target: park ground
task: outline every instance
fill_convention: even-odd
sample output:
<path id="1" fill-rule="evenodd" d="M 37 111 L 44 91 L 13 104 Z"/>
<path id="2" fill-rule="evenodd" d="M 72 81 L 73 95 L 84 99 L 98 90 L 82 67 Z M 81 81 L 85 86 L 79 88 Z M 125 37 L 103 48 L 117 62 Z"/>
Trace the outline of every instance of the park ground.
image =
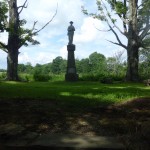
<path id="1" fill-rule="evenodd" d="M 150 132 L 150 87 L 145 86 L 143 83 L 125 83 L 103 84 L 96 82 L 72 82 L 74 83 L 66 82 L 32 82 L 28 83 L 14 82 L 0 82 L 0 138 L 1 144 L 14 139 L 12 138 L 20 138 L 24 135 L 31 135 L 26 137 L 30 138 L 45 134 L 53 134 L 57 133 L 78 135 L 97 136 L 115 136 L 127 147 L 131 149 L 137 149 L 140 147 L 145 150 L 149 150 Z"/>

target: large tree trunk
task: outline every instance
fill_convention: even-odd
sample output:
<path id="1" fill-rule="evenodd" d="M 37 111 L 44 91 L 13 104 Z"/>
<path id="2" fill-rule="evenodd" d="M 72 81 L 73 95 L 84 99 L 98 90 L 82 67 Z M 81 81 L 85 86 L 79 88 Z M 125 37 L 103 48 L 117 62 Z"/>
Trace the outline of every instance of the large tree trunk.
<path id="1" fill-rule="evenodd" d="M 18 64 L 18 57 L 19 51 L 18 53 L 19 45 L 19 17 L 17 5 L 17 0 L 10 0 L 9 3 L 9 27 L 8 48 L 7 65 L 7 80 L 11 80 L 15 81 L 18 80 L 18 74 L 17 70 Z"/>
<path id="2" fill-rule="evenodd" d="M 18 70 L 17 72 L 18 68 L 18 52 L 12 51 L 11 53 L 9 50 L 7 58 L 7 80 L 12 81 L 18 81 Z"/>
<path id="3" fill-rule="evenodd" d="M 139 58 L 138 51 L 139 48 L 137 46 L 130 44 L 129 45 L 127 51 L 127 68 L 126 77 L 126 81 L 135 81 L 135 82 L 139 80 L 138 71 Z"/>
<path id="4" fill-rule="evenodd" d="M 127 54 L 127 67 L 126 80 L 129 81 L 138 81 L 138 68 L 139 58 L 138 51 L 139 53 L 140 42 L 138 34 L 137 17 L 137 0 L 129 0 L 129 9 L 130 13 L 129 20 L 130 20 L 128 28 L 128 37 Z"/>

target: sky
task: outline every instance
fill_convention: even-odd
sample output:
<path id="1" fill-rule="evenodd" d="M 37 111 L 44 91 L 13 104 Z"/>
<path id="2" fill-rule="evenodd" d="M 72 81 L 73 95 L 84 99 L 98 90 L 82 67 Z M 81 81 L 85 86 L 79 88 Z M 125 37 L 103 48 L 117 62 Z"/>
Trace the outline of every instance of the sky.
<path id="1" fill-rule="evenodd" d="M 123 50 L 122 48 L 107 41 L 107 40 L 116 41 L 115 36 L 110 32 L 102 32 L 96 29 L 104 30 L 108 29 L 105 23 L 98 20 L 85 15 L 83 13 L 81 10 L 81 6 L 85 6 L 85 8 L 91 12 L 97 12 L 96 0 L 28 0 L 28 7 L 22 11 L 20 18 L 27 20 L 26 27 L 31 29 L 33 25 L 34 21 L 38 21 L 36 28 L 39 29 L 47 23 L 52 17 L 54 15 L 58 4 L 57 14 L 50 24 L 39 33 L 39 34 L 34 38 L 40 42 L 40 45 L 30 45 L 27 47 L 21 47 L 19 51 L 20 51 L 19 58 L 19 63 L 27 64 L 29 61 L 34 67 L 37 63 L 39 64 L 43 64 L 51 62 L 58 56 L 60 56 L 67 60 L 67 47 L 68 41 L 67 30 L 70 21 L 73 21 L 74 23 L 75 30 L 73 42 L 76 45 L 75 56 L 76 59 L 88 58 L 91 53 L 95 52 L 100 53 L 108 57 L 114 56 L 118 52 Z M 8 55 L 0 49 L 0 68 L 7 69 L 7 64 L 6 60 Z M 7 33 L 3 34 L 0 34 L 0 40 L 7 43 Z M 22 5 L 25 0 L 18 0 L 18 6 Z M 126 41 L 124 37 L 120 37 L 125 43 Z"/>

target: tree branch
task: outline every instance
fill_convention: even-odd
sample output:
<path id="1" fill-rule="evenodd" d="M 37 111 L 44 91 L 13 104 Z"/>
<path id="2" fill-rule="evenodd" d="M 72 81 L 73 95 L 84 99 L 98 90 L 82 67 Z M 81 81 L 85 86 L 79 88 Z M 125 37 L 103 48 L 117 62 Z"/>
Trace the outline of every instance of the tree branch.
<path id="1" fill-rule="evenodd" d="M 1 42 L 0 43 L 0 50 L 1 48 L 4 52 L 8 53 L 7 49 L 7 45 Z"/>
<path id="2" fill-rule="evenodd" d="M 149 35 L 150 27 L 150 25 L 147 25 L 144 29 L 140 36 L 140 39 L 143 40 L 147 34 L 148 35 Z"/>
<path id="3" fill-rule="evenodd" d="M 101 30 L 96 27 L 94 23 L 94 27 L 99 31 L 103 32 L 107 32 L 111 31 L 111 29 L 105 30 Z M 114 27 L 113 26 L 113 28 L 114 28 Z"/>
<path id="4" fill-rule="evenodd" d="M 107 23 L 111 30 L 114 34 L 118 42 L 117 46 L 118 45 L 124 47 L 122 48 L 128 49 L 126 48 L 128 47 L 123 44 L 122 43 L 119 38 L 119 37 L 115 31 L 111 26 L 107 20 Z M 112 42 L 112 43 L 116 44 L 113 42 Z"/>
<path id="5" fill-rule="evenodd" d="M 31 31 L 37 30 L 35 28 L 35 26 L 38 21 L 34 21 L 33 27 L 32 27 Z"/>
<path id="6" fill-rule="evenodd" d="M 50 21 L 47 22 L 42 28 L 35 32 L 32 33 L 35 34 L 36 34 L 42 30 L 51 22 L 52 22 L 52 21 L 56 15 L 57 13 L 58 8 L 58 4 L 57 2 L 57 7 L 55 13 L 50 20 Z M 35 27 L 35 24 L 37 23 L 35 23 L 33 27 Z"/>
<path id="7" fill-rule="evenodd" d="M 126 46 L 122 46 L 121 44 L 114 42 L 111 41 L 106 39 L 107 41 L 119 46 L 121 46 L 126 49 L 128 48 Z"/>
<path id="8" fill-rule="evenodd" d="M 102 1 L 105 9 L 107 13 L 108 18 L 109 18 L 114 26 L 115 27 L 116 27 L 121 34 L 125 36 L 127 36 L 127 33 L 126 35 L 127 32 L 122 32 L 120 28 L 116 25 L 114 21 L 113 20 L 115 19 L 112 19 L 110 14 L 106 6 L 103 1 Z M 118 14 L 119 17 L 122 18 L 122 16 Z M 108 22 L 107 18 L 106 21 Z M 106 16 L 106 15 L 105 14 L 105 16 Z M 124 23 L 124 22 L 123 21 L 123 23 Z M 110 24 L 109 23 L 109 25 L 110 25 Z"/>
<path id="9" fill-rule="evenodd" d="M 24 8 L 27 8 L 26 2 L 27 3 L 27 0 L 25 0 L 24 4 L 23 5 L 18 7 L 19 10 L 21 8 L 21 10 L 17 13 L 20 14 Z M 25 5 L 26 5 L 26 6 Z"/>

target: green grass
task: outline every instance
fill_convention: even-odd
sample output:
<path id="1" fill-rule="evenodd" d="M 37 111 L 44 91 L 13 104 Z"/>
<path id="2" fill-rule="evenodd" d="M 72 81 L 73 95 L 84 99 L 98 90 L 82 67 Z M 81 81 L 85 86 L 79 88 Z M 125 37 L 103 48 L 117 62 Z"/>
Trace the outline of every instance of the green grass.
<path id="1" fill-rule="evenodd" d="M 150 97 L 150 87 L 147 87 L 140 83 L 130 83 L 108 84 L 103 84 L 96 82 L 71 82 L 73 83 L 67 82 L 23 82 L 25 83 L 19 82 L 0 82 L 0 98 L 7 99 L 15 98 L 26 99 L 43 99 L 41 100 L 47 99 L 60 101 L 62 105 L 65 104 L 72 105 L 76 104 L 82 106 L 89 105 L 96 106 L 97 104 L 101 104 L 106 105 L 125 101 L 139 97 Z"/>
<path id="2" fill-rule="evenodd" d="M 150 113 L 149 108 L 150 88 L 141 83 L 128 83 L 106 84 L 102 84 L 98 82 L 64 82 L 57 82 L 0 82 L 0 135 L 4 140 L 11 139 L 15 137 L 34 133 L 38 135 L 50 133 L 74 134 L 85 135 L 115 136 L 121 136 L 122 142 L 127 146 L 134 147 L 131 149 L 138 149 L 138 143 L 144 149 L 148 147 L 150 131 L 149 128 L 150 124 L 149 119 Z M 102 107 L 126 101 L 137 98 L 137 99 L 121 105 L 116 105 L 109 107 Z M 147 98 L 140 98 L 142 97 L 149 97 Z M 14 133 L 13 137 L 11 133 Z"/>

